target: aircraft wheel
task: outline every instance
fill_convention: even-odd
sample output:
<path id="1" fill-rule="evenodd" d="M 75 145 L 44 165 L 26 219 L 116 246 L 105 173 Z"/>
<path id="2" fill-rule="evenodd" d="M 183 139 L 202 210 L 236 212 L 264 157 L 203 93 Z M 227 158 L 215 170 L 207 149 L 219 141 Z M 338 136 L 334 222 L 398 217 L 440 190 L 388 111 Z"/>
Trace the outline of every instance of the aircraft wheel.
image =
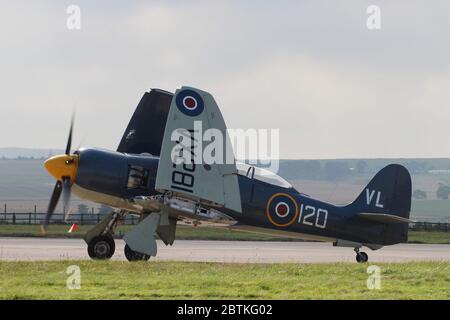
<path id="1" fill-rule="evenodd" d="M 110 236 L 100 235 L 93 238 L 88 244 L 88 252 L 89 256 L 93 259 L 99 260 L 103 260 L 110 259 L 113 255 L 115 251 L 115 244 L 114 239 Z"/>
<path id="2" fill-rule="evenodd" d="M 358 254 L 357 252 L 356 259 L 358 263 L 364 263 L 368 261 L 368 255 L 364 252 L 359 252 Z"/>
<path id="3" fill-rule="evenodd" d="M 132 250 L 126 243 L 124 250 L 124 253 L 128 261 L 132 262 L 133 261 L 147 261 L 150 259 L 150 255 L 149 255 Z"/>

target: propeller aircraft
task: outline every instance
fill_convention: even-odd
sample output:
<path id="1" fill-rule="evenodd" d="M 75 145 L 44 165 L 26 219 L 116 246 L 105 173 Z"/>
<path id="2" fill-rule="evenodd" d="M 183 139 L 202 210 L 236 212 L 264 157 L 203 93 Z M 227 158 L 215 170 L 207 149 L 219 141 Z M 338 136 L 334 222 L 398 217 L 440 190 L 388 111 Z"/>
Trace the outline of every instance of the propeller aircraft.
<path id="1" fill-rule="evenodd" d="M 124 236 L 126 257 L 129 261 L 146 260 L 157 254 L 156 234 L 167 245 L 173 245 L 178 221 L 224 223 L 231 229 L 311 240 L 330 241 L 333 245 L 354 248 L 357 262 L 368 262 L 368 254 L 359 250 L 364 246 L 374 250 L 387 246 L 407 241 L 411 199 L 411 180 L 409 172 L 402 165 L 392 164 L 380 170 L 352 203 L 340 206 L 320 201 L 298 191 L 287 181 L 278 175 L 267 170 L 235 161 L 234 157 L 229 161 L 208 162 L 195 157 L 195 148 L 204 146 L 206 142 L 195 138 L 196 123 L 200 121 L 204 129 L 213 129 L 227 137 L 225 122 L 213 97 L 207 92 L 191 87 L 182 87 L 173 93 L 157 89 L 153 89 L 145 93 L 135 111 L 116 151 L 84 147 L 71 153 L 73 119 L 71 124 L 65 154 L 52 157 L 45 161 L 44 167 L 56 180 L 43 226 L 43 231 L 47 228 L 61 195 L 65 208 L 69 207 L 70 196 L 72 192 L 81 198 L 112 207 L 114 211 L 84 235 L 90 257 L 94 259 L 110 259 L 115 252 L 114 231 L 120 221 L 130 214 L 140 216 L 140 222 Z M 223 146 L 229 148 L 229 139 L 224 139 Z"/>

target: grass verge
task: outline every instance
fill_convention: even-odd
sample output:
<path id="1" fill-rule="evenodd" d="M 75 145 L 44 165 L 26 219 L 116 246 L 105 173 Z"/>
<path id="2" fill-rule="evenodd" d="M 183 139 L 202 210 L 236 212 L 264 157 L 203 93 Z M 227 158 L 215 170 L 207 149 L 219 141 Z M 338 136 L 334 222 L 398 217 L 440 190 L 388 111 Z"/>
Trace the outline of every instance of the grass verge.
<path id="1" fill-rule="evenodd" d="M 132 263 L 116 261 L 85 261 L 7 262 L 0 261 L 0 299 L 450 299 L 450 263 L 440 263 L 430 262 L 379 264 L 381 271 L 381 289 L 369 290 L 367 286 L 368 275 L 367 270 L 368 264 L 339 263 L 333 264 L 235 264 L 180 262 L 162 262 Z M 66 285 L 69 275 L 65 272 L 70 265 L 78 265 L 81 271 L 81 290 L 69 290 Z"/>

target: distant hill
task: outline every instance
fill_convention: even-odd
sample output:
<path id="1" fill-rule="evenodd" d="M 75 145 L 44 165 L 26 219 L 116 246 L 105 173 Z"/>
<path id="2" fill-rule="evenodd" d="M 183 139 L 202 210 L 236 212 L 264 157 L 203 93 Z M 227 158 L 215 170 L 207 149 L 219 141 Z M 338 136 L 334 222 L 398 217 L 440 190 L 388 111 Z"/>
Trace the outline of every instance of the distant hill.
<path id="1" fill-rule="evenodd" d="M 22 158 L 31 159 L 41 159 L 46 158 L 53 155 L 64 153 L 64 150 L 58 149 L 45 149 L 23 148 L 17 148 L 11 147 L 9 148 L 0 148 L 0 159 L 18 159 Z"/>

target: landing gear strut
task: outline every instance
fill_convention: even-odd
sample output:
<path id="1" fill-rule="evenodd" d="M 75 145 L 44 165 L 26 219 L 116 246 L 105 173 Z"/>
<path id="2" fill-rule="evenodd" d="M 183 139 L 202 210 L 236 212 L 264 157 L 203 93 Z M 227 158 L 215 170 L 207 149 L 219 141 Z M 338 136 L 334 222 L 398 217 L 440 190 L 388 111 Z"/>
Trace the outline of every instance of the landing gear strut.
<path id="1" fill-rule="evenodd" d="M 91 239 L 91 240 L 88 244 L 88 252 L 89 256 L 93 259 L 102 260 L 110 259 L 113 255 L 115 251 L 115 244 L 114 240 L 111 235 L 100 235 Z"/>
<path id="2" fill-rule="evenodd" d="M 364 252 L 360 252 L 358 247 L 353 250 L 356 252 L 356 261 L 359 263 L 364 263 L 368 261 L 368 255 Z"/>
<path id="3" fill-rule="evenodd" d="M 116 227 L 119 220 L 123 219 L 126 213 L 125 211 L 118 211 L 112 213 L 105 217 L 102 221 L 89 231 L 86 234 L 84 238 L 88 245 L 88 255 L 93 259 L 99 260 L 103 260 L 110 259 L 113 255 L 115 251 L 115 243 L 113 237 L 114 231 Z"/>
<path id="4" fill-rule="evenodd" d="M 125 255 L 128 261 L 132 262 L 133 261 L 147 261 L 150 259 L 150 255 L 149 255 L 132 250 L 128 245 L 129 244 L 126 244 L 124 250 Z"/>

